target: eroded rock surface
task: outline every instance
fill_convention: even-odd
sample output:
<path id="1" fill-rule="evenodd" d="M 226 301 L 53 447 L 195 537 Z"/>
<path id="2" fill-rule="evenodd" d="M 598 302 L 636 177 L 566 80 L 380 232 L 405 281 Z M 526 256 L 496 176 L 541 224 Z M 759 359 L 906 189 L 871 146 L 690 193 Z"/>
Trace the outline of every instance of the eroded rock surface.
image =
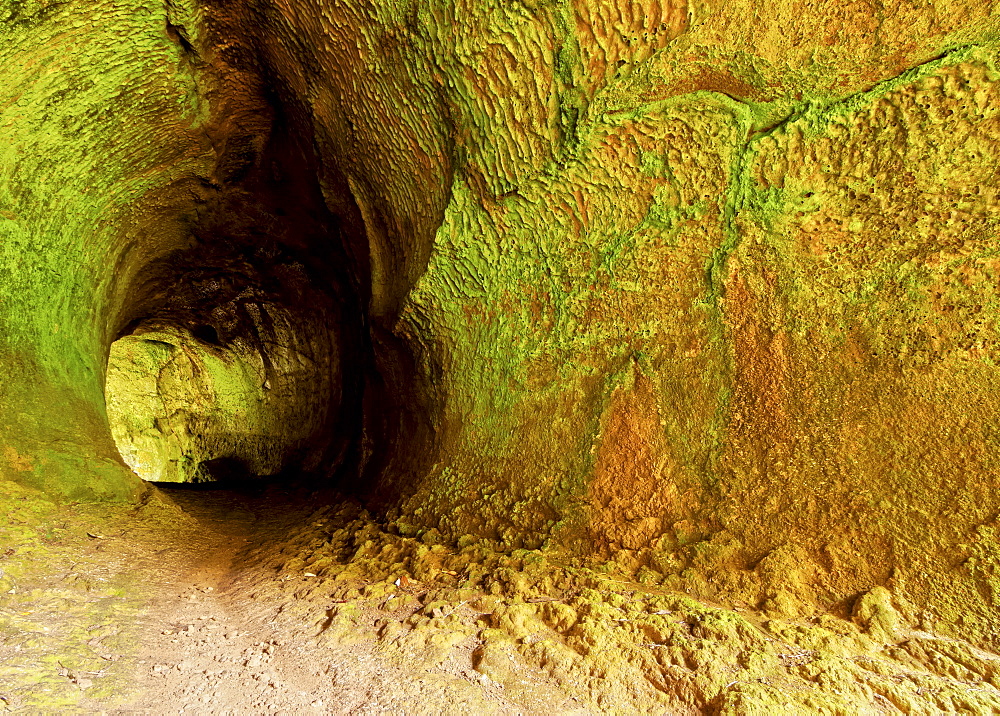
<path id="1" fill-rule="evenodd" d="M 241 414 L 256 386 L 223 412 L 246 428 L 255 471 L 306 470 L 359 495 L 406 539 L 487 540 L 499 551 L 546 548 L 569 559 L 597 555 L 631 574 L 707 599 L 737 600 L 783 618 L 853 615 L 885 639 L 895 633 L 884 587 L 916 628 L 997 648 L 996 356 L 997 20 L 993 2 L 873 3 L 418 1 L 373 5 L 356 2 L 97 1 L 16 3 L 0 21 L 0 290 L 2 475 L 69 498 L 128 497 L 140 488 L 115 452 L 104 401 L 106 358 L 113 343 L 149 326 L 182 333 L 213 325 L 221 350 L 253 364 L 246 381 L 285 385 L 285 397 Z M 227 322 L 225 277 L 237 275 L 273 303 L 278 347 L 264 346 L 258 319 Z M 203 458 L 241 458 L 241 446 L 219 439 Z"/>

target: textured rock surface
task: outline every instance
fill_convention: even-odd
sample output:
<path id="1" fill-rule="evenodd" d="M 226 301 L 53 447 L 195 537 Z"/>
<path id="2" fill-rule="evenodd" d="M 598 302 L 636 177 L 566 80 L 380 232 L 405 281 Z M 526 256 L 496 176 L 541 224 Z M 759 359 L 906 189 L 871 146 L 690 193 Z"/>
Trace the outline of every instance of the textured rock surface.
<path id="1" fill-rule="evenodd" d="M 135 297 L 128 290 L 141 265 L 190 242 L 184 227 L 198 175 L 210 169 L 210 146 L 198 129 L 205 121 L 207 104 L 197 88 L 182 46 L 167 35 L 168 6 L 141 2 L 54 3 L 33 1 L 4 3 L 0 10 L 0 67 L 0 263 L 3 299 L 0 347 L 4 368 L 0 392 L 4 451 L 2 473 L 75 496 L 123 496 L 136 490 L 137 482 L 117 458 L 103 409 L 104 361 L 124 305 Z"/>
<path id="2" fill-rule="evenodd" d="M 106 390 L 108 414 L 115 443 L 127 465 L 143 479 L 156 482 L 199 482 L 276 474 L 292 462 L 312 468 L 322 452 L 308 445 L 309 439 L 323 424 L 331 385 L 315 367 L 325 362 L 306 351 L 282 350 L 273 342 L 264 352 L 238 345 L 223 348 L 179 332 L 146 330 L 117 340 L 111 347 Z M 278 328 L 275 333 L 294 339 L 295 332 Z"/>
<path id="3" fill-rule="evenodd" d="M 311 434 L 320 457 L 301 460 L 371 497 L 406 535 L 489 538 L 502 550 L 546 546 L 572 554 L 597 554 L 707 598 L 741 599 L 776 614 L 851 613 L 858 596 L 882 586 L 940 631 L 995 645 L 997 541 L 995 312 L 997 27 L 992 3 L 520 2 L 205 2 L 155 7 L 140 2 L 18 3 L 3 24 L 0 171 L 2 325 L 0 356 L 11 369 L 0 385 L 5 474 L 64 493 L 124 495 L 135 485 L 114 455 L 102 399 L 104 359 L 113 340 L 150 317 L 192 331 L 229 295 L 204 282 L 187 294 L 194 266 L 229 275 L 235 261 L 254 261 L 250 284 L 268 281 L 302 344 L 323 346 L 327 414 Z M 238 346 L 252 334 L 246 322 L 217 332 L 223 345 Z"/>

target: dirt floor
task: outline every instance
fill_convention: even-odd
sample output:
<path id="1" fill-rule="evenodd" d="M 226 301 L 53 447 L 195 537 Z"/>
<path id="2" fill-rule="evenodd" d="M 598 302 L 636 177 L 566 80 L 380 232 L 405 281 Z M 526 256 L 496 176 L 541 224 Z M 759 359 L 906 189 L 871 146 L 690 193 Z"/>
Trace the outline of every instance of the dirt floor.
<path id="1" fill-rule="evenodd" d="M 434 533 L 408 537 L 369 516 L 359 505 L 333 496 L 269 487 L 241 491 L 178 489 L 157 492 L 139 508 L 50 504 L 28 490 L 0 482 L 6 517 L 0 532 L 0 712 L 269 714 L 458 713 L 994 713 L 1000 710 L 1000 657 L 911 626 L 885 589 L 864 597 L 853 618 L 773 619 L 744 607 L 706 603 L 623 573 L 612 565 L 569 565 L 542 551 L 498 552 L 483 540 L 444 545 Z"/>
<path id="2" fill-rule="evenodd" d="M 455 658 L 434 664 L 411 663 L 379 652 L 375 620 L 353 638 L 321 639 L 332 623 L 330 609 L 347 601 L 331 598 L 298 610 L 288 587 L 318 578 L 305 571 L 295 577 L 265 567 L 247 551 L 280 552 L 283 537 L 316 509 L 305 494 L 289 494 L 278 489 L 242 491 L 174 489 L 164 491 L 133 512 L 90 506 L 54 507 L 21 489 L 22 513 L 11 513 L 11 526 L 0 530 L 0 564 L 6 563 L 4 599 L 0 599 L 0 711 L 123 713 L 260 713 L 277 714 L 469 712 L 524 713 L 525 707 L 504 697 L 503 689 L 471 667 L 471 649 L 458 650 Z M 533 705 L 541 712 L 578 710 L 568 696 L 547 694 Z M 34 529 L 28 525 L 41 516 L 43 524 Z"/>

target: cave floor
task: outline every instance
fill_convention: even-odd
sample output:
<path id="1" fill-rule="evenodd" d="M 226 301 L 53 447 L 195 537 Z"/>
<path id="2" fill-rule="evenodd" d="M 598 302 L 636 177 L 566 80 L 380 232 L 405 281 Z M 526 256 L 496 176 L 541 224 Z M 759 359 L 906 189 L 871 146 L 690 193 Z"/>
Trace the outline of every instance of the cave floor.
<path id="1" fill-rule="evenodd" d="M 48 512 L 40 527 L 19 531 L 20 539 L 6 539 L 7 587 L 0 614 L 0 711 L 27 712 L 49 711 L 122 714 L 143 713 L 362 713 L 467 712 L 471 707 L 497 713 L 524 713 L 524 708 L 505 700 L 501 688 L 457 660 L 434 664 L 407 661 L 377 652 L 375 635 L 358 628 L 357 638 L 321 639 L 331 622 L 327 608 L 342 599 L 312 600 L 300 610 L 290 582 L 317 580 L 306 572 L 293 577 L 260 561 L 261 554 L 280 553 L 284 537 L 317 509 L 307 496 L 277 489 L 225 490 L 170 489 L 161 491 L 137 510 L 92 506 L 56 507 L 26 499 L 28 523 Z M 574 710 L 564 694 L 542 695 L 536 710 Z"/>
<path id="2" fill-rule="evenodd" d="M 337 706 L 362 704 L 373 698 L 368 692 L 374 680 L 364 667 L 371 655 L 359 653 L 336 655 L 317 647 L 309 638 L 317 630 L 275 621 L 266 608 L 256 601 L 254 591 L 238 583 L 239 555 L 260 531 L 271 531 L 278 522 L 300 512 L 302 505 L 280 504 L 278 509 L 249 494 L 226 491 L 173 491 L 165 496 L 198 524 L 190 538 L 158 552 L 163 562 L 157 566 L 157 599 L 141 617 L 139 640 L 142 647 L 135 657 L 131 683 L 134 696 L 113 711 L 117 713 L 174 711 L 183 712 L 272 713 L 325 713 Z M 375 673 L 386 675 L 400 671 L 392 665 L 379 662 Z M 399 674 L 407 684 L 410 674 Z"/>
<path id="3" fill-rule="evenodd" d="M 571 564 L 543 551 L 501 552 L 485 541 L 446 545 L 433 533 L 408 537 L 339 496 L 265 485 L 245 490 L 157 490 L 141 506 L 53 505 L 28 489 L 0 481 L 0 603 L 0 712 L 45 713 L 520 713 L 995 713 L 1000 711 L 1000 658 L 966 643 L 910 627 L 901 616 L 884 610 L 868 621 L 824 615 L 778 618 L 744 606 L 693 599 L 600 564 Z"/>

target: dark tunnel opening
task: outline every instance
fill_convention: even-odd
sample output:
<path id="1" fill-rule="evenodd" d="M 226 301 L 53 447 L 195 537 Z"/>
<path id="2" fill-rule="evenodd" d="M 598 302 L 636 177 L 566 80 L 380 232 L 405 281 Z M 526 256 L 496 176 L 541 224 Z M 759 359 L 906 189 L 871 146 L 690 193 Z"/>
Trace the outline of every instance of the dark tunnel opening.
<path id="1" fill-rule="evenodd" d="M 354 128 L 345 109 L 343 138 L 332 138 L 329 118 L 318 114 L 301 82 L 322 81 L 319 67 L 307 62 L 292 71 L 282 41 L 247 28 L 280 27 L 284 23 L 266 7 L 250 4 L 208 14 L 204 47 L 186 56 L 211 92 L 211 116 L 204 132 L 215 153 L 214 169 L 190 190 L 191 204 L 182 208 L 190 244 L 150 262 L 134 282 L 130 303 L 121 314 L 109 364 L 107 400 L 115 441 L 126 462 L 147 481 L 176 484 L 254 478 L 302 479 L 360 497 L 375 510 L 390 509 L 412 494 L 432 463 L 439 434 L 435 421 L 443 406 L 436 352 L 397 328 L 404 300 L 429 261 L 435 221 L 442 219 L 446 194 L 428 200 L 427 227 L 394 215 L 393 201 L 369 196 L 357 184 L 372 181 L 349 147 Z M 145 385 L 115 392 L 140 373 Z M 446 160 L 441 181 L 447 187 L 451 169 Z"/>
<path id="2" fill-rule="evenodd" d="M 242 134 L 231 128 L 218 157 L 214 181 L 204 185 L 189 214 L 190 246 L 150 263 L 140 276 L 110 356 L 106 392 L 109 416 L 120 453 L 132 469 L 148 482 L 171 484 L 219 482 L 227 485 L 253 478 L 298 479 L 359 494 L 367 491 L 365 459 L 381 441 L 370 426 L 392 423 L 381 414 L 393 411 L 384 401 L 370 398 L 375 362 L 367 312 L 370 287 L 365 230 L 358 216 L 337 215 L 327 206 L 306 115 L 284 104 L 271 89 L 253 127 Z"/>

